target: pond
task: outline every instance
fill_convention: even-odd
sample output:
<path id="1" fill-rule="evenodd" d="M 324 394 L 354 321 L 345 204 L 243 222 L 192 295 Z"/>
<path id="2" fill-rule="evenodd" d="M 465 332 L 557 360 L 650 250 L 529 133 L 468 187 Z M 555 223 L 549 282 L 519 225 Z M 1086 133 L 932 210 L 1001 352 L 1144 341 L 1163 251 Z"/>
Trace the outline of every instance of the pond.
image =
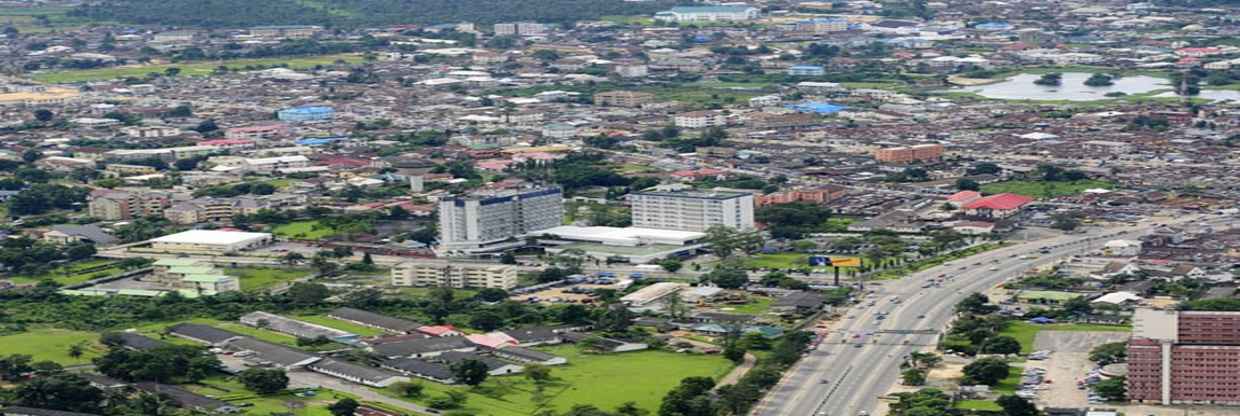
<path id="1" fill-rule="evenodd" d="M 1146 93 L 1171 87 L 1166 79 L 1141 75 L 1127 76 L 1115 79 L 1113 85 L 1104 87 L 1092 87 L 1083 84 L 1093 74 L 1078 72 L 1062 73 L 1062 81 L 1060 86 L 1044 86 L 1033 83 L 1043 75 L 1025 73 L 1019 74 L 1000 82 L 984 85 L 957 88 L 950 91 L 961 91 L 974 93 L 987 98 L 1013 100 L 1051 100 L 1088 101 L 1109 99 L 1106 94 L 1116 92 L 1122 92 L 1129 95 Z"/>

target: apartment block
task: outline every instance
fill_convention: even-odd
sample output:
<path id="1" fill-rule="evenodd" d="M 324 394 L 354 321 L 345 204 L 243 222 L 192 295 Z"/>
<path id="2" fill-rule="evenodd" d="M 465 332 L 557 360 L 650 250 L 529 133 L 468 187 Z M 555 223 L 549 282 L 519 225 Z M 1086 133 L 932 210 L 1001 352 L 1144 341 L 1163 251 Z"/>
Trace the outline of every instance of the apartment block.
<path id="1" fill-rule="evenodd" d="M 111 221 L 122 220 L 162 215 L 165 209 L 171 205 L 171 200 L 168 194 L 157 192 L 134 192 L 100 189 L 91 193 L 88 211 L 91 216 L 98 219 Z"/>
<path id="2" fill-rule="evenodd" d="M 939 144 L 923 144 L 911 146 L 884 148 L 875 150 L 874 155 L 875 159 L 882 163 L 905 164 L 920 162 L 936 161 L 941 160 L 945 148 Z"/>
<path id="3" fill-rule="evenodd" d="M 1155 310 L 1142 308 L 1134 314 L 1133 336 L 1128 345 L 1129 373 L 1126 380 L 1129 399 L 1141 403 L 1240 405 L 1240 380 L 1236 376 L 1240 371 L 1240 312 Z"/>
<path id="4" fill-rule="evenodd" d="M 754 195 L 746 193 L 685 191 L 655 191 L 634 193 L 629 195 L 632 211 L 632 222 L 634 227 L 702 232 L 715 225 L 742 230 L 754 229 Z"/>
<path id="5" fill-rule="evenodd" d="M 695 129 L 714 127 L 721 127 L 727 125 L 727 116 L 721 113 L 710 111 L 697 111 L 685 113 L 677 114 L 673 116 L 673 124 L 677 127 Z"/>
<path id="6" fill-rule="evenodd" d="M 466 253 L 492 251 L 522 244 L 517 238 L 526 234 L 559 226 L 563 224 L 563 204 L 562 193 L 559 188 L 552 187 L 492 192 L 479 192 L 441 200 L 439 207 L 440 233 L 440 251 L 450 253 Z"/>
<path id="7" fill-rule="evenodd" d="M 505 265 L 430 264 L 426 263 L 407 262 L 398 264 L 391 269 L 391 282 L 392 286 L 415 287 L 485 288 L 511 289 L 517 285 L 517 272 L 516 267 Z"/>
<path id="8" fill-rule="evenodd" d="M 593 103 L 598 106 L 610 106 L 636 108 L 655 101 L 655 95 L 651 93 L 631 91 L 609 91 L 607 92 L 598 93 L 593 96 Z"/>

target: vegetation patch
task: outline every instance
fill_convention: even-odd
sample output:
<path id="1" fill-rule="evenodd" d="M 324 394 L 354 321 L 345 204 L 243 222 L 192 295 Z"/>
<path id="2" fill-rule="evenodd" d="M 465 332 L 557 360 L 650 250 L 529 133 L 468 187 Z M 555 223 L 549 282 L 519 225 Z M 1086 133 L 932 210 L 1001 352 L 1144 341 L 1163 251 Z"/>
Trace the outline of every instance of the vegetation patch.
<path id="1" fill-rule="evenodd" d="M 309 275 L 310 271 L 306 269 L 245 267 L 245 268 L 228 269 L 227 274 L 238 276 L 243 291 L 255 291 L 268 289 L 282 283 L 291 282 L 297 279 L 305 277 Z"/>
<path id="2" fill-rule="evenodd" d="M 49 71 L 35 74 L 32 78 L 38 81 L 52 83 L 69 83 L 106 80 L 129 77 L 143 77 L 153 73 L 163 74 L 172 68 L 179 69 L 178 76 L 209 76 L 222 66 L 234 70 L 243 70 L 247 67 L 260 67 L 283 66 L 294 69 L 304 69 L 335 64 L 340 61 L 348 63 L 359 63 L 363 61 L 362 56 L 355 54 L 338 54 L 312 57 L 242 59 L 219 61 L 203 61 L 163 64 L 141 65 L 93 69 Z"/>
<path id="3" fill-rule="evenodd" d="M 1114 189 L 1114 184 L 1107 181 L 1089 179 L 1091 180 L 1065 181 L 1038 181 L 1018 180 L 999 182 L 982 185 L 981 190 L 985 194 L 1013 193 L 1041 199 L 1048 199 L 1063 196 L 1076 195 L 1088 189 Z"/>
<path id="4" fill-rule="evenodd" d="M 31 330 L 24 332 L 0 337 L 0 357 L 15 354 L 28 355 L 32 357 L 33 361 L 52 361 L 64 365 L 75 365 L 89 363 L 91 359 L 104 353 L 105 349 L 102 345 L 98 343 L 99 334 L 93 332 L 47 328 Z M 80 345 L 82 354 L 76 358 L 71 353 L 74 345 Z"/>

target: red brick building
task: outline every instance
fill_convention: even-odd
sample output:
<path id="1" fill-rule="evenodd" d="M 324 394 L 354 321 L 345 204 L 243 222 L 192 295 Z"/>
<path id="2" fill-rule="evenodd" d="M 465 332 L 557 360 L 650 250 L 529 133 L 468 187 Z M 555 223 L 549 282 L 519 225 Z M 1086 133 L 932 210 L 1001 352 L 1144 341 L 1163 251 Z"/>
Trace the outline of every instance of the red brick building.
<path id="1" fill-rule="evenodd" d="M 901 164 L 908 164 L 918 162 L 929 162 L 941 160 L 944 152 L 944 146 L 937 144 L 924 144 L 904 147 L 895 147 L 878 149 L 874 151 L 874 156 L 876 160 L 882 163 Z"/>
<path id="2" fill-rule="evenodd" d="M 1128 346 L 1128 368 L 1127 386 L 1129 397 L 1132 401 L 1168 404 L 1223 404 L 1240 405 L 1240 312 L 1188 311 L 1167 311 L 1139 309 L 1134 318 L 1134 335 Z"/>

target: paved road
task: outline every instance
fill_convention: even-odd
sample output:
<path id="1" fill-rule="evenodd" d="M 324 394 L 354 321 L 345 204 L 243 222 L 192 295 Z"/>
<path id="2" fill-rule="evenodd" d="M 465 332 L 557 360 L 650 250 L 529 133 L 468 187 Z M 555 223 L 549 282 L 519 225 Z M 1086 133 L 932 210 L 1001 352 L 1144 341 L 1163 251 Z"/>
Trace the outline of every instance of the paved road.
<path id="1" fill-rule="evenodd" d="M 290 380 L 290 387 L 320 387 L 355 395 L 363 401 L 382 403 L 418 414 L 434 415 L 440 413 L 410 402 L 386 396 L 364 386 L 321 374 L 305 371 L 292 371 L 287 374 Z"/>
<path id="2" fill-rule="evenodd" d="M 953 306 L 969 294 L 982 291 L 1033 266 L 1045 264 L 1082 251 L 1091 244 L 1095 248 L 1108 239 L 1137 237 L 1149 231 L 1151 226 L 1146 222 L 1143 226 L 1092 230 L 1085 234 L 1070 235 L 1023 243 L 959 260 L 912 275 L 901 280 L 885 283 L 874 295 L 852 310 L 832 331 L 822 343 L 791 369 L 755 409 L 753 414 L 760 416 L 853 416 L 862 411 L 873 412 L 877 401 L 898 379 L 900 358 L 937 342 L 937 332 L 942 330 L 953 316 Z M 925 283 L 944 273 L 949 279 L 940 287 L 921 288 Z M 894 330 L 916 330 L 930 333 L 914 334 L 878 332 Z M 1048 254 L 1039 254 L 1038 249 L 1044 246 L 1053 246 Z M 878 313 L 889 313 L 887 320 L 877 320 Z"/>

